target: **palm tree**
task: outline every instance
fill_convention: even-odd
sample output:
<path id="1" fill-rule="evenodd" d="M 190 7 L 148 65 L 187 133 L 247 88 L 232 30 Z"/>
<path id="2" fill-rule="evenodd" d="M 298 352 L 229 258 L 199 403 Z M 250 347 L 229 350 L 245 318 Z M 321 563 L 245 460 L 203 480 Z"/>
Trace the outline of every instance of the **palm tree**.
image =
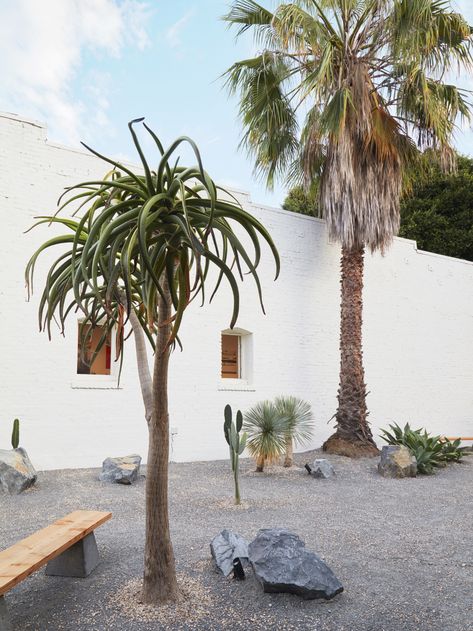
<path id="1" fill-rule="evenodd" d="M 211 299 L 225 277 L 233 292 L 233 310 L 229 327 L 234 327 L 239 311 L 239 291 L 234 269 L 241 275 L 245 268 L 253 276 L 261 299 L 261 287 L 256 269 L 260 260 L 260 236 L 268 243 L 279 270 L 279 257 L 271 239 L 262 225 L 227 194 L 227 201 L 204 169 L 199 152 L 193 141 L 186 137 L 178 138 L 166 151 L 152 130 L 145 126 L 155 143 L 160 157 L 156 171 L 152 171 L 143 153 L 133 125 L 144 119 L 138 119 L 128 125 L 144 170 L 137 173 L 87 147 L 93 153 L 112 165 L 113 169 L 104 179 L 80 183 L 65 190 L 65 199 L 55 216 L 38 218 L 37 224 L 59 224 L 69 232 L 49 239 L 31 257 L 26 270 L 27 285 L 31 290 L 36 261 L 42 252 L 58 249 L 59 255 L 49 269 L 39 306 L 40 328 L 51 334 L 51 323 L 57 320 L 63 332 L 67 316 L 78 309 L 82 313 L 86 327 L 106 323 L 105 332 L 96 352 L 112 329 L 116 330 L 118 360 L 123 358 L 125 324 L 129 322 L 134 334 L 140 381 L 149 433 L 146 486 L 146 533 L 142 600 L 148 604 L 175 600 L 178 595 L 174 557 L 169 531 L 168 494 L 169 424 L 167 381 L 170 352 L 176 342 L 184 312 L 191 301 L 200 295 L 203 303 L 209 268 L 216 268 L 216 282 Z M 179 166 L 174 154 L 182 143 L 190 144 L 197 162 L 196 166 L 188 168 Z M 71 204 L 79 205 L 75 214 L 84 208 L 81 219 L 61 218 L 56 215 Z M 147 359 L 146 338 L 154 349 L 154 366 L 151 372 Z M 254 251 L 253 255 L 248 254 L 240 239 L 246 236 Z"/>
<path id="2" fill-rule="evenodd" d="M 293 464 L 293 444 L 302 445 L 307 444 L 311 439 L 313 432 L 313 417 L 310 403 L 293 396 L 282 396 L 276 398 L 274 404 L 280 416 L 288 420 L 288 424 L 286 440 L 284 467 L 291 467 Z"/>
<path id="3" fill-rule="evenodd" d="M 279 5 L 273 13 L 252 0 L 235 0 L 224 20 L 238 28 L 238 36 L 252 28 L 261 51 L 255 57 L 237 62 L 225 73 L 230 93 L 240 92 L 240 117 L 245 128 L 241 143 L 255 158 L 255 172 L 264 176 L 270 188 L 277 176 L 290 176 L 294 182 L 299 174 L 308 186 L 319 176 L 319 205 L 328 226 L 329 236 L 341 243 L 341 285 L 340 376 L 335 432 L 323 446 L 327 451 L 352 456 L 378 453 L 367 421 L 366 388 L 362 353 L 362 292 L 365 249 L 384 252 L 399 229 L 399 202 L 403 178 L 420 149 L 433 148 L 445 168 L 452 163 L 451 141 L 457 117 L 469 118 L 469 105 L 463 92 L 445 81 L 452 69 L 472 68 L 471 29 L 462 16 L 451 10 L 448 0 L 302 0 Z"/>

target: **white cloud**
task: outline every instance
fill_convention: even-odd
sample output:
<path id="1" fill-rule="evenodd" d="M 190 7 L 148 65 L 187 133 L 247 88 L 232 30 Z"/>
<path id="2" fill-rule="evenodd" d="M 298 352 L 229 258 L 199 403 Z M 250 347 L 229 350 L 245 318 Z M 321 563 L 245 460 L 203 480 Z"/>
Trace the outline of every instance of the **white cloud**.
<path id="1" fill-rule="evenodd" d="M 108 125 L 108 101 L 98 82 L 94 82 L 94 87 L 87 95 L 90 105 L 72 95 L 73 82 L 81 70 L 85 53 L 115 57 L 119 57 L 124 47 L 132 44 L 142 50 L 149 42 L 144 26 L 148 11 L 148 5 L 137 0 L 50 0 L 46 3 L 35 0 L 3 0 L 0 9 L 0 57 L 4 60 L 0 88 L 0 108 L 47 121 L 54 139 L 73 144 L 86 134 L 92 120 L 103 128 Z"/>
<path id="2" fill-rule="evenodd" d="M 193 10 L 190 10 L 181 18 L 177 21 L 170 27 L 166 30 L 166 39 L 169 45 L 173 48 L 180 47 L 182 43 L 181 38 L 181 33 L 184 28 L 192 16 L 194 12 Z"/>

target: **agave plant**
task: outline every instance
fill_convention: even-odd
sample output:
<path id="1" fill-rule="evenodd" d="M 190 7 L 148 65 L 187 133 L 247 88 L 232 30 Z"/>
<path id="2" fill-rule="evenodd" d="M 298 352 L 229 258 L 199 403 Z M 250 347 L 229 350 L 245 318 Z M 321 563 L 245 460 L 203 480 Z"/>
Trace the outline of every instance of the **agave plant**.
<path id="1" fill-rule="evenodd" d="M 464 451 L 460 447 L 460 440 L 450 441 L 440 436 L 432 436 L 423 428 L 413 430 L 408 423 L 402 428 L 397 424 L 390 424 L 390 432 L 383 429 L 381 437 L 389 444 L 394 445 L 405 445 L 415 457 L 417 461 L 417 468 L 420 473 L 429 474 L 434 473 L 435 468 L 445 466 L 450 462 L 459 462 L 464 455 Z"/>
<path id="2" fill-rule="evenodd" d="M 281 397 L 275 399 L 275 406 L 280 416 L 288 419 L 288 427 L 286 439 L 285 457 L 284 466 L 291 467 L 293 463 L 293 444 L 301 446 L 309 442 L 313 433 L 313 419 L 311 407 L 309 403 L 299 398 L 292 396 Z"/>
<path id="3" fill-rule="evenodd" d="M 461 447 L 461 437 L 454 440 L 451 440 L 445 437 L 441 437 L 442 449 L 442 458 L 446 463 L 453 462 L 460 462 L 465 454 L 469 453 L 466 447 Z"/>
<path id="4" fill-rule="evenodd" d="M 250 453 L 256 460 L 256 471 L 263 472 L 265 463 L 273 461 L 279 458 L 284 452 L 286 448 L 286 441 L 289 429 L 289 419 L 281 414 L 273 402 L 269 401 L 263 401 L 256 404 L 244 414 L 244 422 L 243 429 L 248 433 L 247 446 Z"/>
<path id="5" fill-rule="evenodd" d="M 228 193 L 219 188 L 204 169 L 198 148 L 189 137 L 180 137 L 165 150 L 157 135 L 144 123 L 157 149 L 157 167 L 153 170 L 145 157 L 134 127 L 142 118 L 129 123 L 130 132 L 143 167 L 136 172 L 86 146 L 89 151 L 111 165 L 112 169 L 104 179 L 84 182 L 68 188 L 61 197 L 56 215 L 38 218 L 36 225 L 60 225 L 68 233 L 52 237 L 34 253 L 26 267 L 26 282 L 31 292 L 36 261 L 43 251 L 58 250 L 58 256 L 49 269 L 39 304 L 39 325 L 51 335 L 52 322 L 58 322 L 63 333 L 67 317 L 78 309 L 84 318 L 84 326 L 106 325 L 96 353 L 114 328 L 117 336 L 117 359 L 123 360 L 126 323 L 131 325 L 137 353 L 139 375 L 149 433 L 149 449 L 147 466 L 145 563 L 142 599 L 148 603 L 175 600 L 178 596 L 174 556 L 169 533 L 168 493 L 169 425 L 167 379 L 170 351 L 179 340 L 178 336 L 184 312 L 192 300 L 200 296 L 203 304 L 209 269 L 217 268 L 216 281 L 210 299 L 214 296 L 224 278 L 228 281 L 234 298 L 229 327 L 234 327 L 239 311 L 239 293 L 237 277 L 247 271 L 254 279 L 261 302 L 261 288 L 257 270 L 261 255 L 260 238 L 266 241 L 274 256 L 278 274 L 279 260 L 275 246 L 265 228 Z M 197 164 L 188 168 L 180 166 L 175 154 L 184 142 L 191 146 Z M 154 367 L 151 373 L 147 357 L 146 338 L 154 349 Z M 74 207 L 73 217 L 62 217 L 57 214 Z"/>

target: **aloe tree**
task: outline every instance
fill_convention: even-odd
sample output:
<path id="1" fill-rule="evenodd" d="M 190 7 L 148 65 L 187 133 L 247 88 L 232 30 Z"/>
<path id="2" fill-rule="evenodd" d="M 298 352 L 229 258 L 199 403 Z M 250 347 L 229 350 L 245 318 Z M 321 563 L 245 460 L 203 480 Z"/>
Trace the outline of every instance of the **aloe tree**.
<path id="1" fill-rule="evenodd" d="M 340 380 L 335 434 L 324 444 L 325 450 L 351 456 L 378 453 L 367 421 L 366 388 L 362 352 L 362 293 L 365 250 L 385 252 L 399 228 L 399 205 L 402 182 L 419 151 L 432 147 L 445 169 L 452 163 L 451 139 L 458 117 L 469 118 L 469 105 L 463 92 L 446 80 L 454 70 L 472 67 L 471 28 L 461 15 L 451 10 L 448 0 L 302 0 L 279 5 L 273 13 L 252 0 L 235 0 L 224 19 L 242 34 L 252 29 L 260 51 L 255 57 L 236 62 L 226 73 L 229 90 L 240 94 L 240 115 L 244 130 L 242 144 L 255 158 L 255 173 L 265 176 L 269 187 L 278 176 L 304 179 L 307 186 L 319 177 L 318 204 L 326 220 L 330 237 L 341 243 L 341 281 Z"/>
<path id="2" fill-rule="evenodd" d="M 117 337 L 117 359 L 122 360 L 126 325 L 130 324 L 134 335 L 140 381 L 149 433 L 146 487 L 146 533 L 142 598 L 146 604 L 176 600 L 178 594 L 174 558 L 169 529 L 168 502 L 169 417 L 168 410 L 168 365 L 172 348 L 179 342 L 179 332 L 184 312 L 192 300 L 199 297 L 204 301 L 209 271 L 214 267 L 216 274 L 211 299 L 225 278 L 231 288 L 233 299 L 230 327 L 235 325 L 239 310 L 239 291 L 236 275 L 246 271 L 253 277 L 261 300 L 261 288 L 257 270 L 261 255 L 260 238 L 268 243 L 276 262 L 276 277 L 279 269 L 279 258 L 273 242 L 264 227 L 232 198 L 216 185 L 204 169 L 198 149 L 192 139 L 180 137 L 165 150 L 155 133 L 144 124 L 156 146 L 159 157 L 156 170 L 151 170 L 133 126 L 144 119 L 137 119 L 128 125 L 143 169 L 137 172 L 87 147 L 91 152 L 111 165 L 112 169 L 104 179 L 84 182 L 68 188 L 60 199 L 58 212 L 53 216 L 38 218 L 37 224 L 58 224 L 68 232 L 47 240 L 31 257 L 26 270 L 27 285 L 32 289 L 35 264 L 41 253 L 52 250 L 58 253 L 48 272 L 39 305 L 39 327 L 51 334 L 51 323 L 58 322 L 63 333 L 67 317 L 79 310 L 87 327 L 106 323 L 103 339 L 99 343 L 96 353 L 110 331 L 115 330 Z M 175 153 L 184 142 L 191 146 L 197 165 L 189 168 L 179 166 Z M 154 365 L 150 371 L 146 349 L 146 339 L 154 350 Z M 73 208 L 80 219 L 59 216 L 60 212 Z"/>

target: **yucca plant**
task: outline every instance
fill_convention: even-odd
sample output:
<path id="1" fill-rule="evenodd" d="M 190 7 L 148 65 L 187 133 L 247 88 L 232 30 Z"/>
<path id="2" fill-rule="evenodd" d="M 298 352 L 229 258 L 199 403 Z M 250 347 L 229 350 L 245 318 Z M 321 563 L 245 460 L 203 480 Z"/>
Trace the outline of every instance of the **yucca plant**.
<path id="1" fill-rule="evenodd" d="M 291 467 L 293 464 L 293 448 L 294 444 L 301 446 L 305 445 L 309 443 L 313 434 L 314 426 L 311 405 L 307 402 L 299 398 L 292 396 L 282 396 L 275 399 L 275 406 L 281 416 L 288 420 L 288 427 L 286 441 L 284 467 Z"/>
<path id="2" fill-rule="evenodd" d="M 265 464 L 277 460 L 284 452 L 286 448 L 286 441 L 289 429 L 289 419 L 281 414 L 272 401 L 263 401 L 257 403 L 244 414 L 244 421 L 243 428 L 248 436 L 247 443 L 247 447 L 250 453 L 256 460 L 256 472 L 263 472 Z"/>
<path id="3" fill-rule="evenodd" d="M 341 244 L 341 281 L 340 380 L 335 432 L 323 446 L 328 451 L 350 456 L 378 454 L 368 422 L 362 344 L 363 269 L 365 249 L 384 252 L 399 230 L 401 187 L 420 151 L 431 147 L 445 169 L 453 164 L 452 137 L 458 117 L 469 118 L 470 106 L 466 93 L 447 81 L 454 71 L 472 70 L 472 29 L 461 15 L 451 9 L 449 0 L 299 0 L 279 5 L 272 11 L 252 0 L 234 0 L 224 20 L 241 35 L 253 31 L 258 52 L 255 57 L 235 62 L 225 74 L 230 93 L 238 93 L 243 130 L 242 144 L 255 159 L 255 170 L 271 188 L 276 177 L 289 177 L 292 184 L 303 180 L 309 189 L 318 181 L 318 207 L 326 220 L 330 237 Z"/>
<path id="4" fill-rule="evenodd" d="M 129 124 L 130 133 L 142 164 L 142 170 L 135 171 L 87 147 L 92 153 L 111 165 L 112 169 L 103 180 L 92 180 L 68 187 L 60 199 L 58 212 L 53 216 L 39 217 L 36 225 L 60 225 L 67 233 L 52 237 L 33 254 L 26 268 L 26 284 L 32 291 L 35 262 L 43 251 L 58 251 L 58 256 L 49 269 L 39 305 L 39 327 L 51 333 L 51 324 L 57 321 L 63 333 L 68 315 L 79 309 L 85 325 L 107 324 L 101 345 L 110 331 L 116 330 L 118 359 L 123 360 L 125 325 L 130 323 L 134 336 L 140 381 L 149 433 L 146 486 L 146 529 L 142 599 L 146 603 L 164 602 L 178 597 L 174 555 L 170 538 L 168 508 L 169 421 L 167 382 L 170 353 L 178 337 L 184 312 L 192 300 L 200 295 L 203 304 L 209 271 L 213 267 L 218 271 L 210 300 L 225 278 L 234 296 L 230 327 L 234 327 L 239 311 L 239 290 L 236 276 L 248 272 L 254 280 L 261 300 L 261 288 L 257 270 L 261 255 L 260 237 L 268 244 L 273 254 L 278 272 L 279 260 L 275 246 L 265 228 L 233 199 L 215 184 L 203 167 L 200 154 L 194 142 L 188 137 L 177 138 L 166 150 L 154 132 L 144 124 L 157 150 L 156 169 L 151 169 L 133 126 L 144 119 L 137 119 Z M 189 144 L 197 164 L 188 168 L 180 165 L 176 152 L 183 143 Z M 146 338 L 154 351 L 154 365 L 152 373 L 148 364 Z M 80 218 L 61 217 L 57 214 L 73 207 Z"/>

